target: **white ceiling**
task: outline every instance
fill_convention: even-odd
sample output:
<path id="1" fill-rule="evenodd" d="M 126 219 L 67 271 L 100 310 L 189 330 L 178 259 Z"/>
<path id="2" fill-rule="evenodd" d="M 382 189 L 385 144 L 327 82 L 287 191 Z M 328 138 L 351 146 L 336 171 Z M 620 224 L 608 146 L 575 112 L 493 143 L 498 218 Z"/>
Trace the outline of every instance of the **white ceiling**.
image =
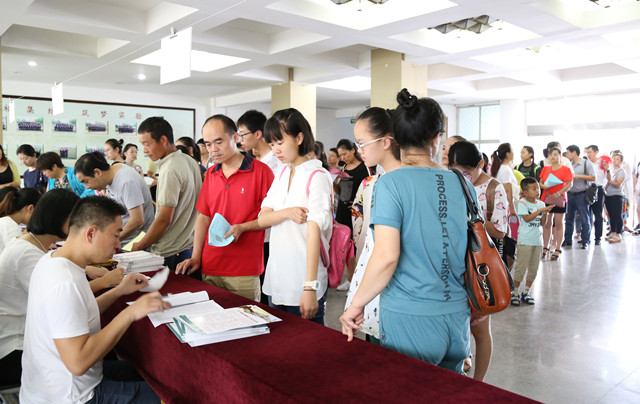
<path id="1" fill-rule="evenodd" d="M 270 86 L 287 80 L 289 67 L 294 67 L 294 81 L 313 84 L 352 76 L 370 76 L 370 49 L 381 48 L 404 53 L 406 61 L 429 66 L 429 95 L 444 103 L 465 104 L 510 99 L 550 98 L 582 94 L 640 91 L 640 2 L 635 1 L 605 8 L 584 0 L 392 0 L 382 5 L 371 5 L 358 12 L 357 4 L 337 6 L 328 0 L 171 0 L 0 0 L 0 32 L 2 36 L 2 81 L 40 83 L 47 88 L 57 81 L 68 85 L 128 90 L 167 95 L 186 95 L 213 99 L 213 105 L 221 107 L 269 100 Z M 192 78 L 159 86 L 160 67 L 129 63 L 160 48 L 160 39 L 168 35 L 172 25 L 178 30 L 193 26 L 193 49 L 249 59 L 244 62 L 207 73 L 193 72 Z M 425 28 L 484 14 L 502 20 L 482 35 L 468 32 L 443 34 Z M 354 108 L 368 105 L 369 91 L 351 92 L 318 88 L 318 106 L 328 108 Z M 148 76 L 144 82 L 137 79 L 139 72 Z M 31 60 L 38 62 L 37 68 L 26 65 Z"/>

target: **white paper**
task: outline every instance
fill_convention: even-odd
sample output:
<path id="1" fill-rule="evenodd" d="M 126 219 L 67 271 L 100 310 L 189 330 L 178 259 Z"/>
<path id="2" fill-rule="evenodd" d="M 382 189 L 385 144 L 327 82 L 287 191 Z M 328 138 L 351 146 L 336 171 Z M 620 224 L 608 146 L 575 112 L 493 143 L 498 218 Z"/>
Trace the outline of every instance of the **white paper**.
<path id="1" fill-rule="evenodd" d="M 190 27 L 171 36 L 166 37 L 161 40 L 161 55 L 162 53 L 160 84 L 164 84 L 190 77 L 191 75 L 191 61 L 192 39 L 192 28 Z"/>
<path id="2" fill-rule="evenodd" d="M 168 278 L 169 272 L 169 267 L 164 267 L 164 269 L 160 270 L 148 281 L 148 286 L 139 290 L 142 292 L 153 292 L 158 290 L 162 288 L 166 282 Z"/>
<path id="3" fill-rule="evenodd" d="M 208 292 L 204 291 L 200 291 L 195 293 L 189 292 L 185 292 L 174 294 L 170 294 L 161 298 L 165 301 L 171 303 L 172 307 L 176 307 L 200 302 L 209 300 Z M 126 303 L 129 305 L 134 304 L 134 300 Z"/>
<path id="4" fill-rule="evenodd" d="M 9 123 L 11 123 L 15 122 L 16 118 L 15 117 L 15 100 L 11 100 L 9 103 Z"/>
<path id="5" fill-rule="evenodd" d="M 182 315 L 197 315 L 204 314 L 209 312 L 222 311 L 222 307 L 212 300 L 207 300 L 207 301 L 170 308 L 161 312 L 156 312 L 148 314 L 148 316 L 154 327 L 158 327 L 159 325 L 173 322 L 173 318 Z"/>
<path id="6" fill-rule="evenodd" d="M 64 107 L 63 92 L 62 83 L 54 85 L 51 90 L 52 92 L 52 115 L 57 115 L 64 112 Z"/>
<path id="7" fill-rule="evenodd" d="M 280 319 L 264 311 L 256 306 L 246 306 L 227 309 L 220 312 L 207 313 L 195 316 L 188 316 L 189 323 L 184 323 L 188 326 L 195 325 L 194 329 L 202 334 L 213 334 L 235 329 L 244 328 L 267 324 L 274 321 L 280 321 Z M 264 314 L 260 313 L 261 310 Z"/>

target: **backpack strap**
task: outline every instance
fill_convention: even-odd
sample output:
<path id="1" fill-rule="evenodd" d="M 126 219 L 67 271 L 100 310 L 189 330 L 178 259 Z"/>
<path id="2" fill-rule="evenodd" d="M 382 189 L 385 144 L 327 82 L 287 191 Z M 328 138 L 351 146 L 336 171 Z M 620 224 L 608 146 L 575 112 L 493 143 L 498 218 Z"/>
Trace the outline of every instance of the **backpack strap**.
<path id="1" fill-rule="evenodd" d="M 288 166 L 286 165 L 284 165 L 283 169 L 282 169 L 280 174 L 279 176 L 279 180 L 280 180 Z"/>
<path id="2" fill-rule="evenodd" d="M 495 192 L 496 188 L 500 183 L 497 179 L 491 178 L 488 186 L 486 191 L 487 211 L 487 220 L 491 221 L 495 205 Z"/>

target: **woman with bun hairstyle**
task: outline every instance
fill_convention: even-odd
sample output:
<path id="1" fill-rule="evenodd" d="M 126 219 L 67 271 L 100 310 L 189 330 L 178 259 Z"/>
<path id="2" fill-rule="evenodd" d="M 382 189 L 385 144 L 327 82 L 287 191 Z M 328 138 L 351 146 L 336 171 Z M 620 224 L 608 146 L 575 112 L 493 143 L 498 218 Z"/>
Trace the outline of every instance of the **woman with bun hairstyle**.
<path id="1" fill-rule="evenodd" d="M 352 341 L 354 331 L 362 328 L 364 307 L 380 293 L 380 326 L 381 344 L 386 347 L 462 374 L 464 360 L 470 355 L 469 326 L 470 309 L 463 279 L 467 241 L 467 207 L 462 187 L 456 174 L 447 170 L 436 161 L 444 128 L 444 114 L 438 103 L 430 98 L 418 98 L 404 89 L 397 95 L 398 105 L 393 118 L 394 137 L 401 150 L 401 167 L 381 177 L 374 188 L 370 223 L 374 226 L 375 245 L 362 282 L 349 307 L 341 317 L 342 331 Z M 472 198 L 476 199 L 473 185 L 467 183 Z"/>
<path id="2" fill-rule="evenodd" d="M 359 256 L 356 257 L 357 264 L 353 273 L 345 307 L 348 308 L 362 280 L 374 246 L 373 231 L 369 226 L 370 222 L 371 204 L 374 186 L 381 175 L 392 171 L 400 167 L 400 149 L 393 136 L 393 119 L 388 111 L 379 107 L 372 107 L 363 112 L 357 119 L 354 129 L 355 140 L 361 156 L 365 164 L 369 167 L 374 167 L 378 165 L 382 168 L 378 173 L 365 179 L 359 186 L 352 208 L 353 236 Z M 364 308 L 364 315 L 365 321 L 362 325 L 362 330 L 370 341 L 379 344 L 380 335 L 379 330 L 379 296 L 377 296 Z"/>
<path id="3" fill-rule="evenodd" d="M 22 228 L 19 226 L 28 223 L 28 222 L 41 195 L 39 191 L 33 188 L 26 188 L 20 189 L 13 187 L 7 187 L 0 190 L 0 253 L 11 239 L 22 235 Z"/>
<path id="4" fill-rule="evenodd" d="M 328 284 L 327 269 L 320 258 L 321 244 L 328 253 L 333 221 L 331 209 L 332 188 L 330 174 L 323 168 L 320 159 L 310 159 L 308 155 L 314 148 L 314 137 L 309 123 L 299 111 L 293 108 L 276 111 L 266 122 L 264 129 L 265 141 L 270 145 L 275 156 L 285 165 L 276 176 L 263 202 L 257 224 L 262 228 L 271 227 L 268 263 L 265 272 L 263 291 L 268 297 L 269 305 L 276 308 L 323 325 Z"/>
<path id="5" fill-rule="evenodd" d="M 104 149 L 105 155 L 107 159 L 112 161 L 111 165 L 118 163 L 125 163 L 125 159 L 122 157 L 123 151 L 123 139 L 117 140 L 112 138 L 105 141 Z"/>

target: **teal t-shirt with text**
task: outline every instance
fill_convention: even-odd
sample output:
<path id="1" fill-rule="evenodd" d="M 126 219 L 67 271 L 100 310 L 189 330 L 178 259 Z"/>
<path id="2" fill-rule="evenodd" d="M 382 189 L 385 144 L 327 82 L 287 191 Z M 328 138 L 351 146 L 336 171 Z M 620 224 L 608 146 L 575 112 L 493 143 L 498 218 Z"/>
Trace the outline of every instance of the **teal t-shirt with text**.
<path id="1" fill-rule="evenodd" d="M 532 246 L 543 246 L 541 219 L 542 213 L 529 222 L 525 221 L 522 216 L 530 214 L 546 206 L 544 202 L 538 200 L 534 203 L 528 202 L 525 198 L 521 198 L 517 205 L 517 213 L 520 220 L 518 231 L 518 243 L 520 244 Z"/>
<path id="2" fill-rule="evenodd" d="M 464 261 L 467 243 L 467 208 L 461 185 L 457 176 L 452 171 L 423 167 L 404 167 L 385 174 L 376 182 L 372 199 L 371 226 L 382 225 L 399 229 L 401 239 L 401 249 L 398 264 L 390 282 L 381 294 L 380 309 L 418 315 L 439 315 L 456 313 L 469 309 L 463 278 L 465 267 Z M 477 202 L 476 194 L 472 185 L 467 181 L 472 197 Z"/>

